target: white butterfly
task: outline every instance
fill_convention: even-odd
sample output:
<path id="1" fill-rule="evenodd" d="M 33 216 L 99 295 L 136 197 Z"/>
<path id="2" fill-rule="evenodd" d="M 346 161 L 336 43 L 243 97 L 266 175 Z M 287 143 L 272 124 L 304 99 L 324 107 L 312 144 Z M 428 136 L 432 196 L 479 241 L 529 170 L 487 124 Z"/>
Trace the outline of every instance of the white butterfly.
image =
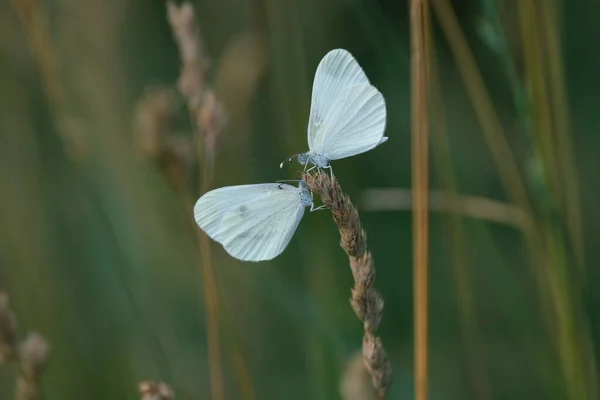
<path id="1" fill-rule="evenodd" d="M 311 206 L 310 212 L 315 211 L 323 207 L 314 208 L 313 196 L 302 179 L 297 187 L 281 183 L 268 183 L 223 187 L 207 192 L 196 203 L 194 209 L 195 219 L 200 228 L 204 230 L 209 237 L 221 244 L 230 255 L 240 260 L 249 261 L 261 261 L 273 259 L 283 251 L 290 241 L 304 213 L 306 207 Z"/>
<path id="2" fill-rule="evenodd" d="M 296 156 L 298 162 L 306 166 L 310 163 L 319 168 L 331 168 L 330 161 L 347 157 L 368 151 L 387 141 L 388 137 L 383 136 L 386 124 L 386 112 L 385 101 L 382 95 L 369 81 L 359 64 L 349 52 L 343 49 L 336 49 L 329 52 L 320 62 L 314 78 L 311 108 L 308 126 L 308 152 L 293 156 L 286 161 L 290 161 Z"/>

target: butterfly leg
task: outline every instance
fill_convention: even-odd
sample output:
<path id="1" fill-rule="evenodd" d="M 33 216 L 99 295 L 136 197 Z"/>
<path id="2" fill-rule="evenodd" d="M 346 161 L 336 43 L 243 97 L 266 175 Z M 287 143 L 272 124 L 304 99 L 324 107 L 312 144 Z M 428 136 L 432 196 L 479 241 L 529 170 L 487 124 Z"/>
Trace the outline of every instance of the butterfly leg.
<path id="1" fill-rule="evenodd" d="M 309 172 L 312 168 L 307 171 L 306 169 L 310 160 L 310 157 L 307 157 L 306 161 L 304 166 L 303 173 L 305 173 Z"/>
<path id="2" fill-rule="evenodd" d="M 318 207 L 314 208 L 314 204 L 312 205 L 311 206 L 310 212 L 312 212 L 322 210 L 327 208 L 327 206 L 326 205 L 322 205 Z"/>
<path id="3" fill-rule="evenodd" d="M 330 170 L 330 177 L 332 181 L 334 178 L 333 170 L 331 164 L 327 165 L 325 168 L 331 169 Z"/>

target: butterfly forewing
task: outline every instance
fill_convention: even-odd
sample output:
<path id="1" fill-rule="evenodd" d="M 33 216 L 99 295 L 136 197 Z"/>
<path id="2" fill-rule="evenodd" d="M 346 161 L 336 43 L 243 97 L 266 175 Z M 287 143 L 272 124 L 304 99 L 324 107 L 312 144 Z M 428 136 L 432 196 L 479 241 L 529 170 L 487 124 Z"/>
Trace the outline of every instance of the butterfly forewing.
<path id="1" fill-rule="evenodd" d="M 369 80 L 360 66 L 353 56 L 347 51 L 343 49 L 336 49 L 331 51 L 323 58 L 318 67 L 314 79 L 308 130 L 308 143 L 310 151 L 314 151 L 313 145 L 319 138 L 322 134 L 321 128 L 323 121 L 331 111 L 332 108 L 337 99 L 343 91 L 351 86 L 369 84 Z"/>
<path id="2" fill-rule="evenodd" d="M 201 228 L 214 240 L 222 244 L 226 251 L 232 256 L 241 260 L 254 261 L 260 261 L 272 259 L 283 251 L 291 239 L 304 213 L 304 208 L 299 200 L 299 189 L 290 185 L 270 183 L 264 184 L 235 186 L 216 189 L 206 194 L 199 199 L 194 209 L 196 221 Z"/>

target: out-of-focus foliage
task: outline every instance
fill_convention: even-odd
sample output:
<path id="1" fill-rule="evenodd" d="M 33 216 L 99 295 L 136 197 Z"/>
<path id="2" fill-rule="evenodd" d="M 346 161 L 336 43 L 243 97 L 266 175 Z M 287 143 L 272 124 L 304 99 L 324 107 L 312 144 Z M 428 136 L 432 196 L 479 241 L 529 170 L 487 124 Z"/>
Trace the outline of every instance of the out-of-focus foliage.
<path id="1" fill-rule="evenodd" d="M 8 292 L 23 335 L 31 329 L 42 333 L 52 348 L 43 380 L 47 399 L 135 399 L 138 381 L 159 380 L 169 383 L 179 399 L 210 398 L 210 370 L 200 257 L 190 203 L 158 164 L 143 158 L 136 143 L 136 109 L 149 88 L 175 87 L 181 61 L 166 18 L 166 5 L 160 1 L 14 0 L 0 5 L 0 291 Z M 598 248 L 594 242 L 600 231 L 598 162 L 600 117 L 598 106 L 600 56 L 596 42 L 600 29 L 594 18 L 600 11 L 596 2 L 550 0 L 557 17 L 543 28 L 555 33 L 562 46 L 558 60 L 530 45 L 533 19 L 522 22 L 524 10 L 509 1 L 453 1 L 459 20 L 481 72 L 532 204 L 545 250 L 543 262 L 532 253 L 518 228 L 465 217 L 459 230 L 449 213 L 431 213 L 430 320 L 430 387 L 432 399 L 574 399 L 574 394 L 594 395 L 600 343 Z M 297 179 L 298 163 L 278 169 L 280 160 L 306 150 L 306 131 L 313 74 L 320 59 L 332 47 L 350 50 L 385 97 L 388 109 L 387 143 L 373 151 L 334 163 L 336 176 L 358 205 L 378 271 L 376 284 L 386 302 L 380 332 L 395 369 L 391 399 L 408 399 L 413 393 L 412 284 L 412 219 L 408 208 L 379 212 L 358 201 L 371 188 L 410 188 L 410 56 L 407 2 L 352 0 L 196 1 L 205 53 L 211 57 L 208 76 L 228 118 L 216 152 L 213 186 Z M 352 277 L 334 225 L 327 211 L 306 215 L 288 248 L 277 260 L 258 264 L 237 262 L 215 244 L 212 248 L 219 296 L 219 330 L 226 399 L 338 399 L 343 372 L 361 344 L 362 330 L 348 302 Z M 440 113 L 433 113 L 431 188 L 450 191 L 446 174 L 452 169 L 458 193 L 512 203 L 492 157 L 444 30 L 432 13 L 437 81 L 443 102 L 431 106 L 443 114 L 444 139 L 440 138 Z M 567 84 L 562 112 L 568 111 L 572 161 L 547 158 L 544 119 L 532 74 L 538 65 L 547 71 L 558 69 Z M 168 112 L 169 129 L 182 136 L 189 167 L 179 182 L 198 197 L 198 159 L 184 99 L 175 94 Z M 576 211 L 583 221 L 581 240 L 571 239 L 572 215 L 560 206 L 579 195 Z M 12 396 L 15 370 L 0 364 L 0 399 Z M 519 0 L 543 14 L 546 1 Z M 558 188 L 547 183 L 553 172 L 566 178 Z M 573 186 L 569 168 L 578 170 L 579 187 Z M 558 154 L 569 149 L 550 139 Z M 548 74 L 542 84 L 551 87 L 556 77 Z M 558 133 L 554 107 L 550 127 Z M 446 140 L 450 157 L 443 156 Z"/>

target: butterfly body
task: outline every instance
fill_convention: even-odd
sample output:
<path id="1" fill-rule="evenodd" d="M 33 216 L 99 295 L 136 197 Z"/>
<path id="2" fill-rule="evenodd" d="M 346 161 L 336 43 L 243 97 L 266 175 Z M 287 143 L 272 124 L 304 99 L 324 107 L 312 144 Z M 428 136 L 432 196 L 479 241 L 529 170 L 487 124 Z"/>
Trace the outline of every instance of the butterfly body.
<path id="1" fill-rule="evenodd" d="M 311 152 L 306 152 L 296 156 L 299 163 L 303 165 L 307 165 L 308 163 L 312 164 L 317 167 L 322 168 L 327 168 L 329 165 L 329 159 L 323 155 Z"/>

